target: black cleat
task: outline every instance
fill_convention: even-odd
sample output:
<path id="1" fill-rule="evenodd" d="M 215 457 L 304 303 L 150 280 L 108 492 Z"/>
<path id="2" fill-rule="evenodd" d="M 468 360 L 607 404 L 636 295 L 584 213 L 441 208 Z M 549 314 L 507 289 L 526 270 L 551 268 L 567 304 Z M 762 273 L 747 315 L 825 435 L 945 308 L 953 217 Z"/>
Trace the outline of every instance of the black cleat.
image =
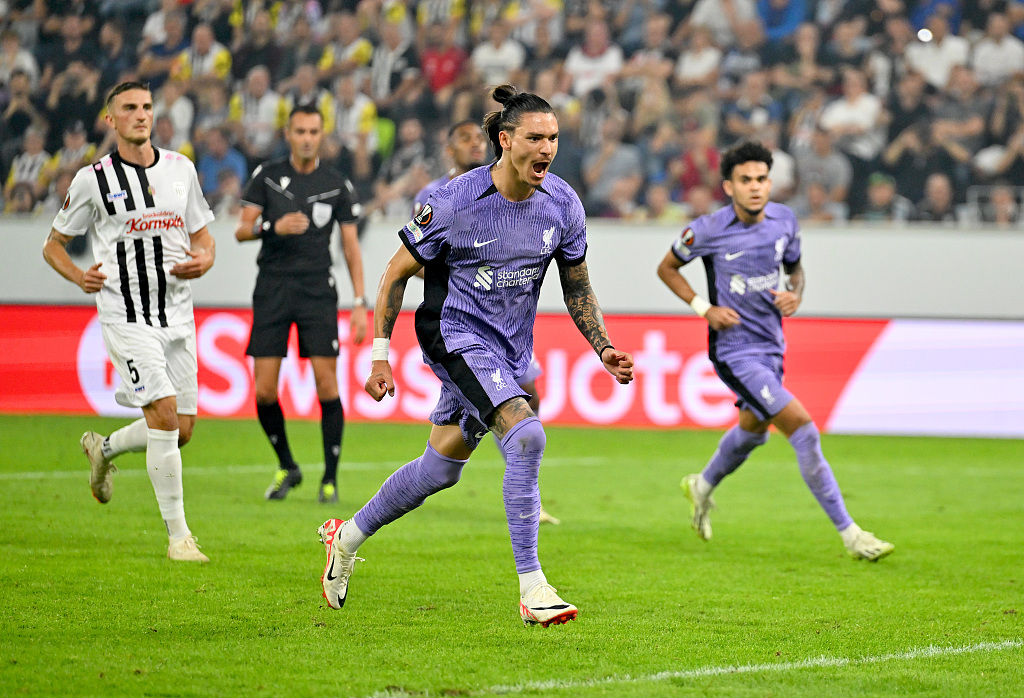
<path id="1" fill-rule="evenodd" d="M 265 493 L 265 498 L 269 500 L 281 500 L 285 499 L 290 489 L 301 484 L 302 480 L 302 476 L 301 471 L 297 468 L 292 469 L 278 469 L 274 476 L 274 480 Z"/>

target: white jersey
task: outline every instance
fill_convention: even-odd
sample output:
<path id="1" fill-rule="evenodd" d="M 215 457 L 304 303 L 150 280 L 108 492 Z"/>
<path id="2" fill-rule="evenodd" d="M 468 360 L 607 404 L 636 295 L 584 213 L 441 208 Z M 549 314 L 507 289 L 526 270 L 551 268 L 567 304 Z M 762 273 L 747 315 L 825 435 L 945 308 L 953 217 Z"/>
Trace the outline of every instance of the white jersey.
<path id="1" fill-rule="evenodd" d="M 74 177 L 62 208 L 54 219 L 53 228 L 63 235 L 80 236 L 94 229 L 93 254 L 107 278 L 97 297 L 99 320 L 106 323 L 144 323 L 151 326 L 166 327 L 190 322 L 194 319 L 190 282 L 167 273 L 174 265 L 187 261 L 191 243 L 190 235 L 200 230 L 215 218 L 203 196 L 193 163 L 183 155 L 154 147 L 156 162 L 147 168 L 124 161 L 116 151 L 95 164 L 81 168 Z"/>

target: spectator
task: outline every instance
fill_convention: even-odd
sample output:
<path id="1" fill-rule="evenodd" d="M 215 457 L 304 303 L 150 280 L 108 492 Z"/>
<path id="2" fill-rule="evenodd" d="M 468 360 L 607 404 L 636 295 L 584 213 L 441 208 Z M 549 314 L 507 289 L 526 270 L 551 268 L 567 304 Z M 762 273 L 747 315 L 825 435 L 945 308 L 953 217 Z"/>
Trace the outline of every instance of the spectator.
<path id="1" fill-rule="evenodd" d="M 676 63 L 673 78 L 674 85 L 678 88 L 687 88 L 697 86 L 710 88 L 717 84 L 719 77 L 719 71 L 723 56 L 722 52 L 712 43 L 712 35 L 710 29 L 698 26 L 693 29 L 690 42 L 688 48 L 681 53 Z"/>
<path id="2" fill-rule="evenodd" d="M 28 75 L 33 88 L 39 79 L 39 66 L 33 54 L 22 47 L 19 34 L 9 29 L 0 32 L 0 92 L 7 90 L 12 74 L 18 70 Z"/>
<path id="3" fill-rule="evenodd" d="M 757 11 L 764 28 L 767 41 L 772 44 L 780 43 L 790 38 L 807 16 L 808 9 L 806 0 L 758 0 Z"/>
<path id="4" fill-rule="evenodd" d="M 211 82 L 226 83 L 231 75 L 232 59 L 231 52 L 222 44 L 216 41 L 212 27 L 207 24 L 198 24 L 193 31 L 191 46 L 179 54 L 171 71 L 172 77 L 185 82 L 195 89 Z"/>
<path id="5" fill-rule="evenodd" d="M 548 28 L 550 23 L 541 22 L 536 25 L 532 44 L 526 45 L 527 51 L 527 56 L 524 67 L 529 70 L 534 78 L 543 71 L 552 70 L 561 73 L 568 50 L 554 36 L 552 30 Z"/>
<path id="6" fill-rule="evenodd" d="M 359 90 L 355 77 L 351 75 L 345 75 L 337 79 L 335 83 L 336 113 L 336 135 L 342 146 L 353 152 L 361 148 L 372 154 L 377 152 L 378 140 L 376 128 L 377 112 L 374 102 Z"/>
<path id="7" fill-rule="evenodd" d="M 45 141 L 42 131 L 36 127 L 29 127 L 25 132 L 22 149 L 13 159 L 3 190 L 5 200 L 10 198 L 15 185 L 24 184 L 30 185 L 33 192 L 44 190 L 41 184 L 43 171 L 52 156 L 44 148 Z"/>
<path id="8" fill-rule="evenodd" d="M 766 63 L 762 54 L 763 42 L 763 35 L 760 22 L 755 19 L 742 22 L 736 27 L 736 41 L 728 49 L 722 57 L 718 90 L 719 98 L 725 100 L 736 99 L 740 83 L 746 74 L 762 70 Z"/>
<path id="9" fill-rule="evenodd" d="M 279 136 L 288 116 L 284 101 L 279 94 L 270 89 L 270 70 L 264 66 L 255 66 L 247 75 L 244 87 L 232 96 L 229 106 L 229 120 L 235 132 L 235 139 L 248 162 L 249 170 L 254 169 L 256 165 L 270 158 L 281 143 Z"/>
<path id="10" fill-rule="evenodd" d="M 848 218 L 847 205 L 830 200 L 824 187 L 820 183 L 811 181 L 805 188 L 806 193 L 790 202 L 793 211 L 800 220 L 804 222 L 831 224 L 844 223 Z"/>
<path id="11" fill-rule="evenodd" d="M 986 126 L 986 119 L 991 109 L 991 102 L 980 93 L 972 70 L 966 66 L 954 66 L 951 71 L 949 88 L 936 108 L 934 114 L 933 131 L 937 140 L 953 139 L 971 155 L 977 152 L 982 145 Z"/>
<path id="12" fill-rule="evenodd" d="M 628 129 L 629 139 L 634 142 L 652 135 L 662 123 L 668 123 L 671 116 L 673 107 L 669 87 L 664 79 L 650 77 L 645 79 L 637 101 L 632 106 L 632 115 Z"/>
<path id="13" fill-rule="evenodd" d="M 326 48 L 321 46 L 314 40 L 310 19 L 304 14 L 299 14 L 292 24 L 288 38 L 284 45 L 284 49 L 276 76 L 276 82 L 281 90 L 291 89 L 288 82 L 294 75 L 299 66 L 307 64 L 317 65 L 322 70 L 321 62 Z M 366 66 L 372 53 L 372 45 L 367 41 L 365 60 L 361 65 Z M 325 79 L 321 71 L 321 80 Z M 333 57 L 330 64 L 333 65 Z"/>
<path id="14" fill-rule="evenodd" d="M 63 146 L 51 158 L 42 169 L 36 192 L 37 196 L 42 196 L 47 190 L 58 172 L 65 169 L 69 169 L 76 172 L 81 168 L 93 162 L 97 151 L 96 146 L 87 140 L 87 130 L 82 121 L 75 121 L 66 128 L 63 133 Z"/>
<path id="15" fill-rule="evenodd" d="M 465 86 L 468 80 L 465 74 L 465 68 L 468 58 L 466 52 L 454 42 L 455 30 L 444 24 L 435 24 L 428 27 L 425 48 L 421 56 L 422 70 L 432 92 L 435 105 L 440 113 L 445 114 L 450 110 L 456 91 Z"/>
<path id="16" fill-rule="evenodd" d="M 615 210 L 621 212 L 626 200 L 634 201 L 643 182 L 641 150 L 636 146 L 622 142 L 626 126 L 626 114 L 616 110 L 604 120 L 600 145 L 589 148 L 583 159 L 582 174 L 587 193 L 584 203 L 588 215 L 606 215 Z"/>
<path id="17" fill-rule="evenodd" d="M 424 142 L 424 134 L 421 122 L 415 118 L 408 118 L 401 123 L 398 130 L 398 148 L 382 166 L 376 184 L 376 197 L 370 205 L 370 211 L 378 210 L 389 216 L 406 217 L 412 208 L 414 195 L 431 181 L 430 171 L 431 166 Z"/>
<path id="18" fill-rule="evenodd" d="M 229 106 L 231 95 L 226 85 L 222 83 L 214 83 L 201 88 L 197 94 L 196 105 L 196 114 L 194 121 L 193 137 L 196 143 L 204 143 L 208 132 L 213 129 L 221 127 L 229 123 Z"/>
<path id="19" fill-rule="evenodd" d="M 314 105 L 321 115 L 324 134 L 334 131 L 335 127 L 335 100 L 329 91 L 320 87 L 317 82 L 317 68 L 310 64 L 298 67 L 293 82 L 293 86 L 284 97 L 286 113 L 290 114 L 295 106 Z"/>
<path id="20" fill-rule="evenodd" d="M 800 104 L 813 89 L 815 85 L 833 83 L 835 72 L 823 64 L 823 49 L 820 42 L 820 31 L 817 25 L 810 23 L 804 23 L 797 28 L 792 42 L 782 45 L 772 69 L 772 81 L 775 86 L 789 91 L 793 95 L 792 103 L 794 108 L 799 108 Z"/>
<path id="21" fill-rule="evenodd" d="M 75 61 L 66 70 L 55 77 L 51 84 L 45 105 L 49 127 L 47 146 L 52 151 L 61 147 L 60 135 L 67 129 L 76 124 L 83 124 L 87 135 L 89 135 L 103 107 L 103 97 L 99 92 L 100 72 L 96 67 Z"/>
<path id="22" fill-rule="evenodd" d="M 989 15 L 985 37 L 974 46 L 971 58 L 971 63 L 981 84 L 986 87 L 996 87 L 1014 75 L 1024 72 L 1024 42 L 1010 34 L 1010 25 L 1005 14 L 996 12 Z"/>
<path id="23" fill-rule="evenodd" d="M 855 219 L 868 222 L 905 222 L 910 220 L 914 213 L 914 205 L 910 200 L 896 193 L 896 183 L 894 177 L 881 172 L 874 172 L 868 177 L 867 206 Z"/>
<path id="24" fill-rule="evenodd" d="M 450 0 L 422 0 L 416 4 L 416 19 L 418 28 L 417 33 L 420 40 L 426 39 L 430 27 L 439 27 L 443 33 L 450 33 L 454 41 L 456 33 L 460 30 L 466 14 L 466 2 L 454 2 Z"/>
<path id="25" fill-rule="evenodd" d="M 568 53 L 564 66 L 565 79 L 567 83 L 566 91 L 570 91 L 577 97 L 581 99 L 593 91 L 616 80 L 621 72 L 624 64 L 622 48 L 612 42 L 607 24 L 602 21 L 594 21 L 586 27 L 583 44 L 574 46 Z"/>
<path id="26" fill-rule="evenodd" d="M 519 42 L 509 37 L 509 25 L 501 18 L 494 20 L 488 29 L 488 40 L 477 45 L 471 53 L 469 62 L 474 71 L 477 82 L 482 85 L 495 85 L 520 83 L 522 76 L 520 72 L 526 59 L 526 50 Z"/>
<path id="27" fill-rule="evenodd" d="M 685 198 L 691 189 L 698 186 L 708 187 L 716 199 L 722 199 L 719 175 L 720 152 L 714 145 L 714 133 L 706 129 L 692 129 L 684 133 L 684 148 L 680 160 L 671 167 L 678 180 Z"/>
<path id="28" fill-rule="evenodd" d="M 39 83 L 39 90 L 48 91 L 54 78 L 67 70 L 72 63 L 81 63 L 87 65 L 96 65 L 100 62 L 98 49 L 84 38 L 85 32 L 84 24 L 81 18 L 75 15 L 68 15 L 61 21 L 61 32 L 62 40 L 47 51 L 46 56 L 42 61 L 42 73 Z"/>
<path id="29" fill-rule="evenodd" d="M 867 47 L 862 38 L 863 22 L 859 17 L 838 23 L 834 28 L 831 39 L 825 47 L 822 59 L 824 65 L 832 69 L 835 75 L 841 75 L 844 68 L 864 69 L 867 56 Z"/>
<path id="30" fill-rule="evenodd" d="M 737 40 L 737 30 L 742 24 L 751 20 L 757 20 L 758 16 L 754 0 L 697 0 L 689 20 L 692 27 L 705 27 L 711 31 L 716 45 L 724 49 L 732 46 Z"/>
<path id="31" fill-rule="evenodd" d="M 41 128 L 46 126 L 46 119 L 43 113 L 33 101 L 30 78 L 24 71 L 15 71 L 11 76 L 8 91 L 8 102 L 0 120 L 0 140 L 3 144 L 5 151 L 10 145 L 18 143 L 28 128 L 33 125 Z M 5 162 L 9 159 L 4 157 Z"/>
<path id="32" fill-rule="evenodd" d="M 891 143 L 908 128 L 919 123 L 926 123 L 930 121 L 930 111 L 925 101 L 926 83 L 922 74 L 915 71 L 908 71 L 898 82 L 896 88 L 889 97 L 887 104 L 887 114 L 888 122 L 886 142 Z"/>
<path id="33" fill-rule="evenodd" d="M 644 173 L 647 180 L 651 182 L 663 182 L 669 179 L 673 161 L 678 159 L 682 146 L 682 138 L 669 120 L 661 120 L 651 135 L 639 141 L 642 151 L 642 158 L 645 168 Z"/>
<path id="34" fill-rule="evenodd" d="M 564 37 L 564 22 L 563 11 L 564 3 L 560 0 L 526 0 L 513 4 L 513 10 L 508 18 L 514 27 L 512 36 L 526 47 L 529 52 L 542 41 L 549 47 L 557 46 Z M 536 70 L 549 66 L 538 66 L 528 60 L 527 65 Z"/>
<path id="35" fill-rule="evenodd" d="M 318 62 L 321 80 L 337 78 L 337 76 L 350 74 L 354 71 L 366 69 L 370 64 L 374 50 L 373 44 L 360 34 L 360 29 L 355 15 L 345 12 L 330 15 L 330 42 L 325 46 Z"/>
<path id="36" fill-rule="evenodd" d="M 771 196 L 772 200 L 782 203 L 786 202 L 796 193 L 797 185 L 797 178 L 795 158 L 780 147 L 778 132 L 772 129 L 767 129 L 762 133 L 758 134 L 754 137 L 772 152 L 773 162 L 769 172 L 772 183 Z"/>
<path id="37" fill-rule="evenodd" d="M 242 181 L 236 172 L 231 169 L 222 169 L 217 176 L 217 186 L 214 194 L 210 199 L 211 208 L 218 219 L 237 218 L 241 210 Z"/>
<path id="38" fill-rule="evenodd" d="M 195 108 L 192 102 L 185 94 L 185 86 L 182 82 L 175 80 L 169 80 L 160 90 L 153 106 L 154 119 L 165 115 L 169 117 L 173 130 L 173 141 L 178 142 L 186 142 L 190 140 L 195 113 Z"/>
<path id="39" fill-rule="evenodd" d="M 926 180 L 924 197 L 915 206 L 914 220 L 922 222 L 936 222 L 950 224 L 958 222 L 957 212 L 954 204 L 954 193 L 952 184 L 948 176 L 942 173 L 932 173 Z"/>
<path id="40" fill-rule="evenodd" d="M 980 205 L 979 220 L 999 228 L 1020 227 L 1021 223 L 1021 208 L 1013 188 L 1005 184 L 1001 184 L 992 187 L 989 192 L 988 201 Z"/>
<path id="41" fill-rule="evenodd" d="M 149 51 L 151 47 L 166 43 L 166 30 L 165 21 L 168 16 L 180 13 L 180 5 L 178 0 L 160 0 L 158 9 L 147 16 L 141 31 L 141 38 L 138 48 L 138 55 L 142 55 Z"/>
<path id="42" fill-rule="evenodd" d="M 197 172 L 204 196 L 209 199 L 217 191 L 220 172 L 229 170 L 235 173 L 240 181 L 247 181 L 249 171 L 244 155 L 229 144 L 230 132 L 226 127 L 212 129 L 207 132 L 204 151 L 197 163 Z"/>
<path id="43" fill-rule="evenodd" d="M 135 70 L 137 58 L 135 51 L 125 44 L 125 26 L 120 20 L 111 18 L 104 22 L 100 30 L 99 39 L 100 55 L 98 64 L 101 72 L 100 83 L 100 93 L 105 96 L 110 89 L 121 81 L 124 75 Z"/>
<path id="44" fill-rule="evenodd" d="M 959 36 L 951 35 L 949 21 L 938 13 L 927 19 L 927 28 L 930 33 L 930 38 L 927 42 L 920 38 L 906 48 L 906 58 L 909 66 L 922 73 L 928 83 L 936 90 L 943 90 L 947 85 L 950 73 L 954 65 L 967 65 L 970 46 L 967 40 Z"/>
<path id="45" fill-rule="evenodd" d="M 1005 149 L 992 171 L 992 175 L 1001 177 L 1013 182 L 1024 182 L 1024 125 L 1022 125 L 1008 141 Z"/>
<path id="46" fill-rule="evenodd" d="M 782 106 L 772 98 L 768 91 L 768 80 L 765 72 L 750 72 L 743 77 L 739 97 L 733 102 L 724 105 L 722 118 L 723 122 L 719 138 L 722 147 L 731 147 L 740 141 L 752 139 L 770 131 L 777 136 L 781 128 L 783 113 Z"/>
<path id="47" fill-rule="evenodd" d="M 74 170 L 65 169 L 58 172 L 50 191 L 39 205 L 38 209 L 41 214 L 54 217 L 63 205 L 66 199 L 70 185 L 76 173 Z"/>
<path id="48" fill-rule="evenodd" d="M 644 196 L 646 205 L 635 210 L 631 218 L 636 221 L 675 225 L 685 222 L 687 218 L 686 211 L 682 205 L 672 201 L 670 187 L 664 182 L 654 182 L 647 187 Z"/>
<path id="49" fill-rule="evenodd" d="M 799 178 L 799 194 L 806 197 L 806 185 L 814 181 L 824 188 L 829 199 L 841 204 L 846 201 L 852 176 L 852 168 L 846 156 L 834 148 L 830 132 L 822 128 L 817 128 L 812 137 L 810 147 L 797 150 L 795 154 L 797 174 Z"/>
<path id="50" fill-rule="evenodd" d="M 862 71 L 847 68 L 843 73 L 843 96 L 826 106 L 820 118 L 820 125 L 829 131 L 838 148 L 848 156 L 853 170 L 853 176 L 848 203 L 853 214 L 859 213 L 864 203 L 864 186 L 867 175 L 877 167 L 877 158 L 884 143 L 881 129 L 882 113 L 880 99 L 867 91 L 866 79 Z"/>
<path id="51" fill-rule="evenodd" d="M 154 118 L 154 127 L 151 138 L 152 144 L 158 148 L 179 153 L 195 162 L 195 153 L 193 145 L 187 138 L 176 133 L 173 119 L 166 113 Z"/>
<path id="52" fill-rule="evenodd" d="M 630 111 L 636 114 L 636 104 L 645 94 L 646 85 L 663 84 L 673 73 L 676 57 L 669 40 L 671 20 L 667 14 L 653 13 L 645 20 L 642 44 L 630 53 L 620 74 L 620 102 Z"/>
<path id="53" fill-rule="evenodd" d="M 959 27 L 962 15 L 960 7 L 960 0 L 907 0 L 907 9 L 910 20 L 914 29 L 919 30 L 925 27 L 932 28 L 931 20 L 937 17 L 942 19 L 954 34 L 959 31 Z"/>
<path id="54" fill-rule="evenodd" d="M 813 135 L 820 125 L 820 118 L 828 101 L 824 85 L 816 84 L 811 87 L 811 91 L 801 99 L 795 102 L 787 127 L 789 149 L 795 153 L 800 150 L 810 148 Z"/>
<path id="55" fill-rule="evenodd" d="M 246 38 L 234 52 L 234 58 L 232 72 L 237 81 L 249 75 L 253 68 L 260 66 L 265 67 L 271 76 L 277 73 L 282 59 L 282 49 L 275 43 L 271 15 L 267 10 L 259 10 L 254 16 L 246 34 Z"/>
<path id="56" fill-rule="evenodd" d="M 3 211 L 5 214 L 26 215 L 31 214 L 35 211 L 36 205 L 36 199 L 33 188 L 29 183 L 18 183 L 12 187 L 9 196 L 6 197 Z"/>
<path id="57" fill-rule="evenodd" d="M 179 59 L 180 54 L 189 49 L 189 39 L 186 33 L 187 23 L 186 18 L 181 13 L 174 13 L 165 15 L 165 38 L 163 42 L 152 46 L 141 56 L 139 64 L 139 75 L 148 80 L 151 89 L 158 90 L 169 78 Z"/>
<path id="58" fill-rule="evenodd" d="M 419 61 L 412 45 L 403 35 L 401 23 L 393 21 L 383 21 L 381 28 L 381 42 L 374 51 L 370 66 L 370 96 L 374 101 L 380 114 L 393 120 L 419 113 L 418 104 L 430 105 L 431 98 L 421 78 Z M 431 111 L 429 105 L 425 111 Z"/>
<path id="59" fill-rule="evenodd" d="M 684 204 L 684 210 L 688 219 L 692 220 L 704 215 L 710 215 L 718 206 L 720 202 L 716 198 L 715 193 L 710 187 L 700 184 L 690 188 L 686 193 Z"/>
<path id="60" fill-rule="evenodd" d="M 929 124 L 923 123 L 908 128 L 887 147 L 882 158 L 887 171 L 899 174 L 897 187 L 900 194 L 913 201 L 918 201 L 924 196 L 925 182 L 932 173 L 940 173 L 949 179 L 959 171 L 966 174 L 959 175 L 958 181 L 965 189 L 969 175 L 967 166 L 970 161 L 969 154 L 951 138 L 944 140 L 937 140 Z"/>

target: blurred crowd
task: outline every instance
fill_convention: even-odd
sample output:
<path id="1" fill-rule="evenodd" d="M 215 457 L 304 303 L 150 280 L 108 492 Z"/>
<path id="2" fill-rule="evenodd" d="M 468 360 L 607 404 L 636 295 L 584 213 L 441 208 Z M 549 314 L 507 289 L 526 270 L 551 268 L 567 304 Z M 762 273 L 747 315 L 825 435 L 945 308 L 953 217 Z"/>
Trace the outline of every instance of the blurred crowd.
<path id="1" fill-rule="evenodd" d="M 322 157 L 350 175 L 368 216 L 407 217 L 418 189 L 447 170 L 443 145 L 449 125 L 494 109 L 486 87 L 508 82 L 547 98 L 560 118 L 559 152 L 551 170 L 576 188 L 590 216 L 679 224 L 722 204 L 718 151 L 742 139 L 758 139 L 774 150 L 774 199 L 789 204 L 804 221 L 911 221 L 1019 226 L 1024 180 L 1024 4 L 999 0 L 365 0 L 191 0 L 0 0 L 0 162 L 4 212 L 52 214 L 59 208 L 76 169 L 109 153 L 115 140 L 103 120 L 105 93 L 123 79 L 142 79 L 154 89 L 154 145 L 182 152 L 195 161 L 204 190 L 219 217 L 236 215 L 242 186 L 257 163 L 287 153 L 281 130 L 293 105 L 314 103 L 324 116 L 326 135 Z"/>

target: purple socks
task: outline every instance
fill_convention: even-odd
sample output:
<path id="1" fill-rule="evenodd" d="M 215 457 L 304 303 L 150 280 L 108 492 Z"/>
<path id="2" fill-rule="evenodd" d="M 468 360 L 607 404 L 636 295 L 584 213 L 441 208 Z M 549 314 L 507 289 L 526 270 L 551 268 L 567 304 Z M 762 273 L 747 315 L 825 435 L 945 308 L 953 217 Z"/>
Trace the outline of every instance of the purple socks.
<path id="1" fill-rule="evenodd" d="M 789 440 L 797 455 L 801 475 L 819 503 L 832 521 L 838 531 L 842 531 L 854 522 L 846 510 L 842 494 L 831 469 L 821 450 L 819 430 L 812 421 L 795 430 Z"/>
<path id="2" fill-rule="evenodd" d="M 726 476 L 730 474 L 743 464 L 753 449 L 766 443 L 768 439 L 768 433 L 757 433 L 745 431 L 737 425 L 724 434 L 715 452 L 702 472 L 702 477 L 713 487 L 717 486 Z"/>
<path id="3" fill-rule="evenodd" d="M 354 515 L 353 520 L 360 530 L 368 536 L 372 535 L 383 526 L 396 520 L 405 514 L 420 506 L 426 497 L 457 484 L 466 461 L 448 458 L 440 454 L 428 443 L 422 456 L 401 467 L 390 476 L 367 504 Z"/>
<path id="4" fill-rule="evenodd" d="M 503 483 L 503 496 L 517 573 L 521 574 L 542 569 L 537 554 L 539 515 L 541 505 L 538 480 L 540 465 L 546 443 L 546 436 L 541 422 L 533 416 L 519 422 L 506 435 L 500 444 L 507 463 Z"/>

